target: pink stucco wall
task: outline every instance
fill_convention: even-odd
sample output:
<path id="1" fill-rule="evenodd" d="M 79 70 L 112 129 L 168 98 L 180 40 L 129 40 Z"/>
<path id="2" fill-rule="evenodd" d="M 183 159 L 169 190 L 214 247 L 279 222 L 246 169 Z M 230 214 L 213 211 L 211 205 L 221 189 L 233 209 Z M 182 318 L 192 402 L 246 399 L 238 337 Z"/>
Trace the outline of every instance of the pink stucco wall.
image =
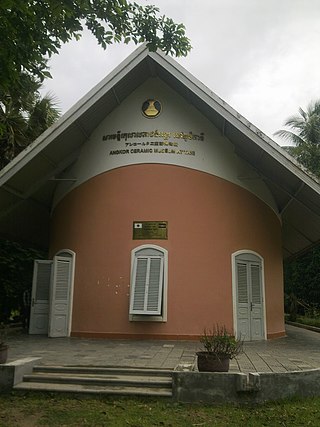
<path id="1" fill-rule="evenodd" d="M 143 164 L 120 168 L 98 175 L 78 187 L 64 197 L 53 212 L 51 234 L 51 255 L 62 249 L 72 249 L 76 254 L 75 278 L 72 323 L 72 335 L 87 336 L 190 338 L 200 335 L 205 326 L 210 327 L 217 322 L 223 323 L 232 331 L 233 323 L 231 254 L 242 249 L 255 251 L 264 258 L 265 272 L 266 316 L 268 338 L 284 335 L 282 262 L 281 245 L 281 225 L 275 213 L 263 202 L 251 193 L 236 185 L 212 175 L 181 167 L 157 164 Z M 168 288 L 168 319 L 166 323 L 129 322 L 129 298 L 131 249 L 146 243 L 156 244 L 168 250 L 169 267 Z M 147 221 L 168 220 L 169 240 L 132 241 L 132 225 L 135 220 Z"/>

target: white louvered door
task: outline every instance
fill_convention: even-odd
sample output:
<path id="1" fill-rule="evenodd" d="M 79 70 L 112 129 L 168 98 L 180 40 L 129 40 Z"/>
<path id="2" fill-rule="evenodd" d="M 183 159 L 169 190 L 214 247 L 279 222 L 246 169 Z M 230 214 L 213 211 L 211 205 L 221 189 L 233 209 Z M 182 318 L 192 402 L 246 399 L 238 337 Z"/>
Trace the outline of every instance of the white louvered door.
<path id="1" fill-rule="evenodd" d="M 261 266 L 259 262 L 237 261 L 236 265 L 237 283 L 237 328 L 238 336 L 247 341 L 264 339 L 264 327 L 263 306 L 262 291 Z"/>
<path id="2" fill-rule="evenodd" d="M 35 260 L 34 263 L 33 280 L 31 300 L 30 320 L 29 329 L 29 334 L 43 334 L 47 335 L 48 331 L 49 307 L 50 286 L 51 280 L 52 260 Z"/>
<path id="3" fill-rule="evenodd" d="M 51 337 L 63 337 L 69 335 L 70 301 L 70 294 L 72 275 L 72 258 L 69 258 L 55 255 L 53 265 L 53 273 L 51 293 L 50 313 L 49 320 L 49 331 L 48 335 Z"/>
<path id="4" fill-rule="evenodd" d="M 264 330 L 263 307 L 262 295 L 261 276 L 261 268 L 260 264 L 250 263 L 249 267 L 250 269 L 250 280 L 249 287 L 250 285 L 251 308 L 251 340 L 260 340 L 264 339 Z"/>
<path id="5" fill-rule="evenodd" d="M 248 274 L 247 263 L 237 262 L 237 325 L 238 335 L 239 335 L 246 340 L 250 340 L 250 309 L 248 289 Z"/>

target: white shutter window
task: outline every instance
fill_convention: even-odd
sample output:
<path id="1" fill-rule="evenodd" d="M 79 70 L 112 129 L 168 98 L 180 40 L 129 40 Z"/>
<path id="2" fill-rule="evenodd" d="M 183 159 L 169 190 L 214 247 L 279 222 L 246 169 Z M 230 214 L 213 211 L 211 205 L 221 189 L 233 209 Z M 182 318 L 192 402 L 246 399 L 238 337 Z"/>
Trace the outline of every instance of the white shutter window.
<path id="1" fill-rule="evenodd" d="M 55 278 L 56 278 L 54 299 L 57 301 L 61 300 L 64 301 L 68 299 L 69 289 L 69 284 L 71 268 L 71 262 L 68 260 L 65 261 L 61 259 L 58 259 L 56 265 L 56 274 Z"/>
<path id="2" fill-rule="evenodd" d="M 248 292 L 247 279 L 248 281 L 247 272 L 247 265 L 243 263 L 237 263 L 238 286 L 238 303 L 243 303 L 247 304 L 248 302 Z"/>
<path id="3" fill-rule="evenodd" d="M 132 311 L 136 313 L 144 312 L 145 302 L 145 296 L 147 289 L 147 278 L 148 262 L 148 258 L 137 258 L 135 264 L 135 269 L 134 276 L 135 280 L 133 286 L 133 292 Z"/>
<path id="4" fill-rule="evenodd" d="M 143 315 L 161 315 L 162 305 L 163 283 L 163 279 L 164 263 L 162 254 L 158 256 L 152 255 L 148 255 L 148 251 L 147 249 L 143 251 L 146 255 L 142 254 L 135 257 L 133 267 L 133 273 L 131 289 L 130 308 L 130 314 Z"/>
<path id="5" fill-rule="evenodd" d="M 251 264 L 251 273 L 252 293 L 252 303 L 255 304 L 261 304 L 261 284 L 260 273 L 260 269 L 259 265 L 253 264 Z"/>
<path id="6" fill-rule="evenodd" d="M 147 301 L 146 307 L 147 311 L 157 314 L 161 314 L 161 301 L 163 281 L 163 258 L 150 258 L 149 281 Z"/>

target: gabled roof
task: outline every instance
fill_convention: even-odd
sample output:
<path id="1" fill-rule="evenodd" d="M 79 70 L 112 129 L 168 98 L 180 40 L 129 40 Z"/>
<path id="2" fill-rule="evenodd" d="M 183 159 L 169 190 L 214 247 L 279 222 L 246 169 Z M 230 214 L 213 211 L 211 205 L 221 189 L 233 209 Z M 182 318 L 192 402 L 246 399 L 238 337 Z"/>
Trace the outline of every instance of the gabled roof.
<path id="1" fill-rule="evenodd" d="M 314 178 L 305 173 L 293 158 L 274 142 L 211 91 L 171 58 L 159 52 L 150 52 L 142 45 L 85 96 L 59 120 L 30 145 L 0 172 L 0 233 L 16 239 L 33 241 L 44 246 L 48 243 L 48 228 L 53 193 L 59 179 L 63 179 L 63 171 L 71 165 L 77 158 L 82 145 L 101 121 L 129 95 L 149 77 L 158 77 L 195 107 L 234 144 L 236 154 L 255 168 L 270 190 L 276 202 L 283 226 L 283 251 L 285 257 L 292 255 L 320 241 L 320 187 Z"/>

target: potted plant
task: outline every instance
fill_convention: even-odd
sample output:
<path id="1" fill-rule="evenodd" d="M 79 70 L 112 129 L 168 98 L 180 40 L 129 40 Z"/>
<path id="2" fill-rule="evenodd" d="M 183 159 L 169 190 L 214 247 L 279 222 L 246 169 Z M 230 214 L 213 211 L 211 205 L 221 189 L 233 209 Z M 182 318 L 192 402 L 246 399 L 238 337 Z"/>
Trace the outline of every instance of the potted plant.
<path id="1" fill-rule="evenodd" d="M 8 345 L 6 344 L 7 332 L 7 327 L 4 323 L 0 323 L 0 364 L 2 364 L 6 363 L 8 354 Z"/>
<path id="2" fill-rule="evenodd" d="M 197 358 L 198 370 L 201 372 L 228 372 L 230 360 L 242 352 L 243 348 L 243 341 L 235 338 L 233 335 L 228 332 L 225 326 L 217 325 L 211 330 L 204 329 L 204 334 L 199 338 L 204 350 L 197 352 Z"/>

